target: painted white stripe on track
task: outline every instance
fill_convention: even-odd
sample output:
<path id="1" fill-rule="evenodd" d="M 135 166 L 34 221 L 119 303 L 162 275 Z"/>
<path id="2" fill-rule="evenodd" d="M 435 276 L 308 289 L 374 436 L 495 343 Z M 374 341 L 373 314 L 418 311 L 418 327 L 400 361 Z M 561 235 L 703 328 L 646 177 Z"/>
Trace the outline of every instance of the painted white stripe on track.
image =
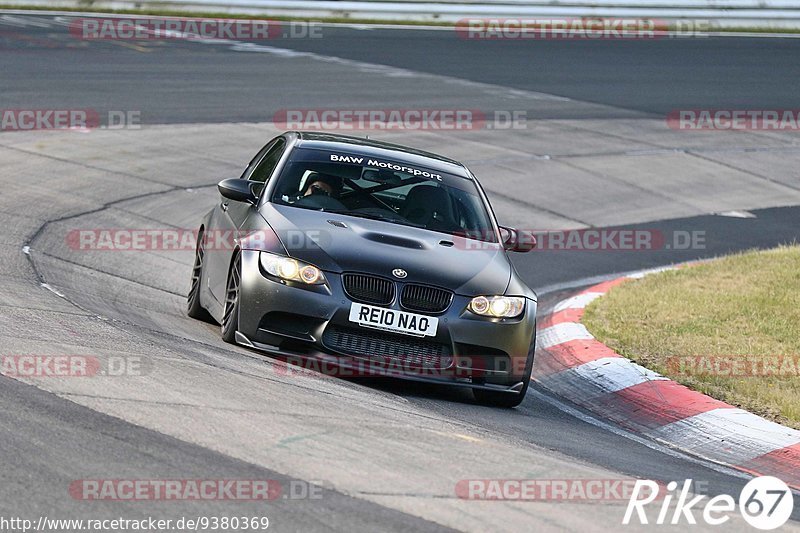
<path id="1" fill-rule="evenodd" d="M 606 393 L 617 392 L 627 388 L 647 382 L 668 380 L 668 378 L 622 357 L 606 357 L 574 367 L 571 371 L 577 374 L 580 378 L 590 380 L 594 386 Z"/>
<path id="2" fill-rule="evenodd" d="M 597 401 L 609 395 L 639 384 L 666 380 L 668 379 L 644 368 L 621 357 L 606 357 L 570 368 L 551 374 L 537 378 L 542 386 L 553 392 L 564 396 L 580 405 L 584 405 L 591 409 Z M 629 410 L 633 413 L 637 408 L 635 403 L 629 403 Z M 624 410 L 625 406 L 620 403 L 620 407 Z"/>
<path id="3" fill-rule="evenodd" d="M 574 340 L 590 340 L 594 338 L 582 324 L 571 322 L 564 322 L 544 329 L 537 334 L 537 347 L 542 348 L 548 348 L 566 342 Z"/>
<path id="4" fill-rule="evenodd" d="M 773 451 L 800 443 L 800 431 L 780 425 L 738 408 L 719 408 L 677 421 L 648 432 L 650 436 L 691 451 L 705 457 L 734 464 L 742 464 L 750 460 Z"/>
<path id="5" fill-rule="evenodd" d="M 562 411 L 586 423 L 610 432 L 616 435 L 626 438 L 643 446 L 668 456 L 691 462 L 725 475 L 746 479 L 750 479 L 752 475 L 722 464 L 695 457 L 674 448 L 648 438 L 626 430 L 612 423 L 587 413 L 563 401 L 549 392 L 542 392 L 531 387 L 527 392 L 538 401 L 545 402 Z"/>
<path id="6" fill-rule="evenodd" d="M 564 300 L 555 306 L 553 312 L 557 312 L 569 309 L 583 309 L 590 303 L 604 294 L 599 292 L 584 292 Z"/>

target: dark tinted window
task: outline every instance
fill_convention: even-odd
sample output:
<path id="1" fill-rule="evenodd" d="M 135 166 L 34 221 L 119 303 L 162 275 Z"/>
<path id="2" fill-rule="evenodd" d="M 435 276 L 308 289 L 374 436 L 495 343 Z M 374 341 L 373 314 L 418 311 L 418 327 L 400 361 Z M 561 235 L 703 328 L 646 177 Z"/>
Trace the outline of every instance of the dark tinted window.
<path id="1" fill-rule="evenodd" d="M 489 215 L 475 184 L 471 180 L 437 171 L 383 159 L 353 156 L 343 161 L 339 159 L 340 155 L 298 148 L 281 173 L 273 193 L 272 201 L 279 204 L 338 213 L 358 217 L 375 219 L 491 242 L 497 242 Z"/>
<path id="2" fill-rule="evenodd" d="M 266 183 L 277 165 L 284 150 L 286 143 L 283 138 L 277 140 L 273 146 L 269 149 L 250 176 L 249 179 L 252 181 L 256 181 Z"/>

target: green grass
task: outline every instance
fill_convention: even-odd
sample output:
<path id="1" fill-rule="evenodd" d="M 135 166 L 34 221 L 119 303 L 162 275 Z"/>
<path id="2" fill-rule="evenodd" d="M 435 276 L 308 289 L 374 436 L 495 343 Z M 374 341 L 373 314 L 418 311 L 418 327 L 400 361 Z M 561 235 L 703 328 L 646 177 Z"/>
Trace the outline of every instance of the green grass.
<path id="1" fill-rule="evenodd" d="M 618 286 L 588 307 L 583 322 L 594 336 L 624 356 L 699 391 L 781 423 L 800 429 L 800 369 L 784 366 L 782 375 L 723 375 L 711 367 L 681 366 L 682 363 L 737 360 L 750 367 L 777 361 L 782 365 L 800 361 L 800 246 L 794 245 L 771 250 L 742 253 L 683 269 L 656 274 Z"/>

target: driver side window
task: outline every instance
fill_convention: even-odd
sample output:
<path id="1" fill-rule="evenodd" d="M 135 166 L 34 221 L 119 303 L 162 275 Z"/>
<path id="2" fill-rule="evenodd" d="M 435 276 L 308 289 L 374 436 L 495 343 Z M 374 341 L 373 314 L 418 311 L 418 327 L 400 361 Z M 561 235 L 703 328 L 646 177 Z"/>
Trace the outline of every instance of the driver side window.
<path id="1" fill-rule="evenodd" d="M 266 152 L 260 161 L 256 166 L 248 178 L 250 181 L 261 182 L 260 186 L 254 186 L 254 191 L 260 196 L 273 171 L 274 171 L 284 151 L 287 142 L 283 138 L 279 138 Z"/>

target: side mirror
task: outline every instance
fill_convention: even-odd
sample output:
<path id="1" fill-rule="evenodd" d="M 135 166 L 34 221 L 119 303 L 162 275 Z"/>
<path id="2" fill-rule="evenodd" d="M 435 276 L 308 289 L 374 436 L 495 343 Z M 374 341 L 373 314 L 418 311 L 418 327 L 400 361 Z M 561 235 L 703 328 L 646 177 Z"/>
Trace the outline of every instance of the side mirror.
<path id="1" fill-rule="evenodd" d="M 533 232 L 529 231 L 500 226 L 500 232 L 503 242 L 503 246 L 507 251 L 520 252 L 528 252 L 536 248 L 537 241 Z"/>
<path id="2" fill-rule="evenodd" d="M 218 189 L 221 195 L 226 198 L 238 202 L 245 202 L 257 205 L 258 197 L 253 190 L 253 186 L 261 184 L 260 183 L 242 179 L 231 178 L 221 181 L 218 185 Z"/>

